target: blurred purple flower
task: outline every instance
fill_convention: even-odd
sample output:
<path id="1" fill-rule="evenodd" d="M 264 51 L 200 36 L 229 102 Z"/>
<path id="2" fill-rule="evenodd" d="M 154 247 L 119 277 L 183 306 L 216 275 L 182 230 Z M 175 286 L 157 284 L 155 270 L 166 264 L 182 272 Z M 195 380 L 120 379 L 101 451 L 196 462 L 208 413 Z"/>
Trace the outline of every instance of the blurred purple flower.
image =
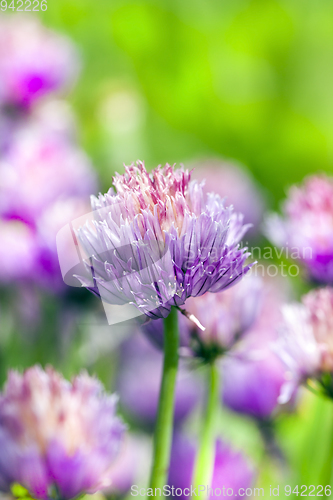
<path id="1" fill-rule="evenodd" d="M 253 237 L 258 236 L 260 226 L 265 206 L 263 195 L 250 173 L 245 167 L 235 162 L 216 159 L 208 159 L 194 162 L 189 166 L 195 169 L 195 176 L 200 181 L 205 180 L 204 189 L 204 193 L 217 193 L 222 198 L 226 198 L 227 205 L 233 205 L 235 211 L 244 214 L 244 222 L 253 224 L 247 232 L 247 237 Z"/>
<path id="2" fill-rule="evenodd" d="M 131 337 L 129 341 L 125 342 L 122 349 L 122 355 L 117 387 L 119 393 L 122 406 L 138 420 L 143 424 L 150 427 L 154 425 L 157 411 L 159 392 L 162 375 L 163 361 L 163 356 L 162 352 L 154 347 L 142 333 L 137 333 L 135 336 Z M 200 399 L 201 393 L 201 380 L 193 372 L 187 371 L 184 364 L 181 360 L 179 370 L 177 377 L 174 418 L 176 423 L 183 421 L 194 408 Z"/>
<path id="3" fill-rule="evenodd" d="M 302 301 L 309 313 L 310 321 L 317 344 L 318 343 L 321 353 L 321 372 L 333 372 L 333 292 L 333 288 L 328 287 L 312 291 L 303 297 Z"/>
<path id="4" fill-rule="evenodd" d="M 86 267 L 94 274 L 89 278 L 79 277 L 81 283 L 108 303 L 119 305 L 129 303 L 135 305 L 141 312 L 154 319 L 165 317 L 169 314 L 171 307 L 183 305 L 188 297 L 202 295 L 208 291 L 218 292 L 238 282 L 250 266 L 243 267 L 248 255 L 245 250 L 239 248 L 239 241 L 248 227 L 242 225 L 242 217 L 232 213 L 232 208 L 226 208 L 218 195 L 203 196 L 202 185 L 190 180 L 191 174 L 183 169 L 175 170 L 172 166 L 159 167 L 149 175 L 142 162 L 138 162 L 137 166 L 126 167 L 124 176 L 117 174 L 113 181 L 117 194 L 111 188 L 106 195 L 92 199 L 92 207 L 96 212 L 97 219 L 92 226 L 87 225 L 78 231 L 78 237 L 92 263 Z"/>
<path id="5" fill-rule="evenodd" d="M 302 304 L 293 304 L 284 308 L 284 322 L 281 328 L 279 340 L 277 344 L 277 351 L 289 370 L 289 381 L 285 384 L 280 400 L 289 400 L 291 389 L 310 378 L 319 379 L 327 391 L 331 394 L 332 387 L 326 387 L 325 379 L 321 379 L 322 375 L 333 371 L 333 343 L 332 338 L 333 316 L 333 288 L 328 287 L 311 291 L 302 298 Z"/>
<path id="6" fill-rule="evenodd" d="M 285 370 L 283 364 L 275 354 L 266 349 L 262 354 L 262 359 L 253 359 L 232 357 L 225 360 L 223 366 L 223 401 L 226 406 L 237 412 L 248 414 L 258 419 L 263 420 L 270 417 L 278 405 L 278 400 L 282 386 L 285 381 Z"/>
<path id="7" fill-rule="evenodd" d="M 280 391 L 286 380 L 286 370 L 284 365 L 272 348 L 272 343 L 278 338 L 277 326 L 282 320 L 281 307 L 288 295 L 287 288 L 279 278 L 271 278 L 263 281 L 261 290 L 262 300 L 255 319 L 243 340 L 232 353 L 232 355 L 224 359 L 222 367 L 223 373 L 223 403 L 235 411 L 248 414 L 260 420 L 264 420 L 272 416 L 273 412 L 278 409 Z"/>
<path id="8" fill-rule="evenodd" d="M 216 441 L 216 447 L 214 467 L 212 483 L 212 488 L 214 492 L 219 488 L 225 487 L 226 493 L 230 487 L 234 493 L 233 497 L 239 496 L 237 492 L 241 487 L 245 489 L 253 484 L 254 476 L 254 472 L 243 455 L 239 452 L 235 452 L 220 440 Z M 214 498 L 220 496 L 213 494 L 209 496 Z"/>
<path id="9" fill-rule="evenodd" d="M 87 157 L 73 142 L 68 139 L 63 131 L 64 121 L 57 127 L 46 127 L 48 114 L 45 110 L 44 122 L 40 123 L 35 118 L 27 121 L 15 131 L 9 148 L 0 160 L 0 222 L 4 230 L 0 234 L 0 256 L 2 265 L 0 271 L 0 281 L 5 282 L 27 280 L 56 291 L 64 289 L 56 247 L 56 235 L 61 228 L 73 220 L 90 212 L 89 199 L 89 192 L 96 187 L 96 176 Z"/>
<path id="10" fill-rule="evenodd" d="M 208 294 L 199 297 L 189 298 L 185 304 L 185 309 L 188 316 L 194 315 L 205 328 L 205 332 L 194 323 L 179 313 L 179 324 L 181 353 L 206 358 L 214 357 L 231 349 L 250 327 L 256 319 L 260 307 L 262 291 L 261 279 L 247 275 L 238 285 L 220 293 Z M 162 320 L 155 320 L 143 325 L 142 329 L 155 344 L 163 347 L 163 338 L 164 328 Z"/>
<path id="11" fill-rule="evenodd" d="M 8 284 L 13 281 L 24 281 L 30 278 L 36 271 L 36 263 L 38 259 L 38 249 L 36 243 L 34 231 L 28 226 L 20 221 L 12 220 L 0 220 L 0 282 Z"/>
<path id="12" fill-rule="evenodd" d="M 211 349 L 219 351 L 222 353 L 231 349 L 235 344 L 248 330 L 256 319 L 259 311 L 262 298 L 262 283 L 260 279 L 252 275 L 245 277 L 238 285 L 222 293 L 212 294 L 207 294 L 203 296 L 188 299 L 186 303 L 186 311 L 196 317 L 205 328 L 205 332 L 195 326 L 193 322 L 189 322 L 191 333 L 191 337 L 199 344 L 198 350 L 204 352 Z"/>
<path id="13" fill-rule="evenodd" d="M 63 36 L 52 32 L 43 26 L 36 17 L 20 15 L 2 16 L 0 24 L 0 104 L 19 106 L 29 108 L 32 103 L 46 94 L 64 89 L 75 79 L 79 68 L 79 59 L 75 49 L 70 41 Z"/>
<path id="14" fill-rule="evenodd" d="M 91 189 L 96 189 L 96 176 L 88 159 L 82 151 L 70 141 L 58 134 L 54 130 L 45 128 L 35 122 L 30 122 L 16 130 L 9 149 L 0 161 L 0 213 L 4 218 L 21 220 L 35 227 L 41 213 L 53 203 L 66 197 L 81 196 L 88 198 Z"/>
<path id="15" fill-rule="evenodd" d="M 304 382 L 310 377 L 315 377 L 319 374 L 321 357 L 320 348 L 315 338 L 313 329 L 310 320 L 309 312 L 303 304 L 293 304 L 284 306 L 283 311 L 283 323 L 280 328 L 280 336 L 276 343 L 276 351 L 288 369 L 288 378 L 282 388 L 279 398 L 279 403 L 285 403 L 289 401 L 293 392 L 300 384 Z"/>
<path id="16" fill-rule="evenodd" d="M 214 493 L 210 493 L 210 498 L 214 498 L 218 496 L 227 496 L 230 498 L 236 498 L 239 489 L 251 487 L 254 479 L 254 473 L 253 469 L 243 455 L 234 451 L 220 440 L 216 440 L 216 446 L 214 468 L 211 487 Z M 183 492 L 185 488 L 189 488 L 192 483 L 192 478 L 195 461 L 196 447 L 194 443 L 180 433 L 176 433 L 174 437 L 171 454 L 171 459 L 169 472 L 168 485 L 177 488 L 181 488 Z M 185 495 L 177 495 L 177 498 L 187 499 Z M 229 489 L 230 496 L 227 492 L 229 488 L 233 489 L 233 495 Z M 218 489 L 221 490 L 219 495 Z"/>
<path id="17" fill-rule="evenodd" d="M 283 216 L 281 217 L 276 214 L 271 215 L 266 222 L 266 233 L 273 243 L 283 248 L 292 258 L 296 258 L 304 264 L 311 278 L 318 282 L 326 284 L 333 283 L 333 178 L 323 175 L 306 178 L 301 186 L 292 186 L 283 207 Z"/>
<path id="18" fill-rule="evenodd" d="M 83 373 L 69 383 L 49 367 L 45 372 L 38 367 L 32 367 L 22 375 L 16 372 L 10 372 L 4 392 L 0 397 L 0 489 L 6 491 L 14 481 L 28 489 L 32 496 L 43 499 L 49 498 L 52 487 L 56 487 L 61 498 L 70 499 L 84 492 L 95 492 L 110 485 L 110 468 L 118 452 L 124 431 L 124 425 L 116 415 L 116 397 L 104 394 L 102 385 L 97 380 Z"/>

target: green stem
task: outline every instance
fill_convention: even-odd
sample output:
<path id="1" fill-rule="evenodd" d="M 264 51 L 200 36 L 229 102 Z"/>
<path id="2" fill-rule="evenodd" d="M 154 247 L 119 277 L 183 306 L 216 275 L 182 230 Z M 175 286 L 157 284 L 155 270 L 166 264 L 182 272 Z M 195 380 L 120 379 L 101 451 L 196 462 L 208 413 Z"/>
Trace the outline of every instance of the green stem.
<path id="1" fill-rule="evenodd" d="M 164 320 L 164 360 L 163 373 L 160 392 L 157 418 L 154 435 L 154 446 L 152 470 L 151 475 L 150 486 L 155 494 L 155 488 L 160 488 L 163 493 L 163 487 L 166 483 L 168 474 L 173 428 L 174 404 L 174 398 L 176 379 L 178 364 L 178 348 L 179 344 L 178 321 L 178 315 L 176 307 L 172 307 L 170 314 Z"/>
<path id="2" fill-rule="evenodd" d="M 330 420 L 331 426 L 330 431 L 329 442 L 328 451 L 321 474 L 321 479 L 320 477 L 321 482 L 320 484 L 326 485 L 330 485 L 332 484 L 333 468 L 333 421 L 331 418 Z"/>
<path id="3" fill-rule="evenodd" d="M 197 456 L 193 479 L 194 487 L 201 485 L 206 487 L 211 485 L 214 464 L 215 452 L 215 419 L 218 406 L 219 396 L 219 372 L 214 362 L 209 363 L 209 375 L 208 398 L 201 437 L 199 449 Z"/>

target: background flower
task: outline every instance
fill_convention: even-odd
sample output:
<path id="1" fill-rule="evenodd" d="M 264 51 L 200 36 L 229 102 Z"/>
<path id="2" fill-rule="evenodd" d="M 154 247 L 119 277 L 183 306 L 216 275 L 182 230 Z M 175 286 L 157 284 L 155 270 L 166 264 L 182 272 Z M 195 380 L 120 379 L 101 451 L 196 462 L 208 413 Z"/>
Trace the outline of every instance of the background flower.
<path id="1" fill-rule="evenodd" d="M 93 171 L 91 163 L 85 154 L 71 141 L 59 135 L 55 130 L 46 128 L 40 124 L 33 123 L 18 129 L 12 139 L 10 148 L 2 158 L 0 163 L 1 189 L 0 213 L 4 218 L 19 219 L 34 227 L 43 210 L 59 199 L 63 200 L 67 197 L 79 196 L 84 197 L 88 200 L 92 190 L 96 189 L 96 176 Z"/>
<path id="2" fill-rule="evenodd" d="M 333 341 L 332 337 L 333 321 L 333 290 L 330 286 L 326 288 L 315 290 L 304 296 L 302 300 L 310 315 L 309 321 L 313 329 L 315 338 L 322 352 L 321 367 L 321 371 L 332 372 L 333 370 Z"/>
<path id="3" fill-rule="evenodd" d="M 214 494 L 208 495 L 211 497 L 219 496 L 217 491 L 215 496 L 215 490 L 221 488 L 221 495 L 224 486 L 226 493 L 229 488 L 233 489 L 233 494 L 227 495 L 233 498 L 237 498 L 239 489 L 250 487 L 253 481 L 254 475 L 253 469 L 249 464 L 246 458 L 240 452 L 235 452 L 227 445 L 220 440 L 216 440 L 214 468 L 213 472 L 212 487 Z M 190 486 L 195 462 L 196 445 L 191 440 L 182 434 L 176 433 L 174 437 L 169 475 L 168 485 L 183 489 Z M 186 495 L 176 495 L 186 499 Z"/>
<path id="4" fill-rule="evenodd" d="M 318 379 L 329 396 L 332 394 L 331 389 L 332 383 L 331 379 L 332 369 L 332 349 L 331 330 L 333 306 L 333 290 L 329 287 L 326 288 L 314 290 L 303 296 L 301 304 L 295 304 L 284 307 L 284 322 L 281 328 L 279 341 L 276 347 L 278 353 L 290 371 L 289 375 L 290 381 L 285 384 L 281 399 L 289 397 L 290 388 L 294 385 L 306 382 L 308 378 Z"/>
<path id="5" fill-rule="evenodd" d="M 20 483 L 38 498 L 48 498 L 52 485 L 56 486 L 62 498 L 70 499 L 84 492 L 94 492 L 110 484 L 110 467 L 117 455 L 124 430 L 123 422 L 115 415 L 117 398 L 105 395 L 102 386 L 98 380 L 83 374 L 68 382 L 49 367 L 45 373 L 39 366 L 28 370 L 22 375 L 16 372 L 9 373 L 8 381 L 4 391 L 0 398 L 0 439 L 1 443 L 0 462 L 0 488 L 7 490 L 13 482 Z"/>
<path id="6" fill-rule="evenodd" d="M 310 377 L 316 377 L 320 370 L 321 352 L 318 344 L 316 341 L 308 312 L 305 306 L 296 303 L 292 305 L 284 306 L 283 311 L 283 323 L 280 329 L 280 336 L 277 342 L 276 350 L 279 355 L 288 368 L 288 378 L 282 389 L 279 400 L 282 404 L 290 399 L 292 393 L 298 385 L 304 382 Z"/>
<path id="7" fill-rule="evenodd" d="M 72 82 L 78 71 L 78 62 L 76 50 L 68 39 L 45 28 L 35 17 L 25 16 L 8 16 L 1 18 L 0 41 L 0 100 L 2 104 L 29 107 L 35 100 L 52 91 L 59 91 Z"/>
<path id="8" fill-rule="evenodd" d="M 274 215 L 267 219 L 266 232 L 269 238 L 276 244 L 287 250 L 291 257 L 300 260 L 305 266 L 311 278 L 322 283 L 331 283 L 333 279 L 333 241 L 332 237 L 333 211 L 332 199 L 333 191 L 333 181 L 330 177 L 323 175 L 309 177 L 299 186 L 292 186 L 289 191 L 288 197 L 283 206 L 283 217 Z"/>
<path id="9" fill-rule="evenodd" d="M 90 193 L 97 185 L 96 175 L 89 160 L 70 135 L 60 131 L 62 127 L 66 127 L 66 117 L 62 126 L 59 121 L 48 127 L 47 118 L 48 112 L 44 110 L 44 122 L 33 119 L 25 122 L 16 128 L 5 154 L 0 157 L 0 218 L 2 226 L 7 229 L 0 236 L 2 259 L 2 268 L 0 275 L 2 281 L 12 281 L 28 280 L 43 287 L 59 291 L 64 288 L 60 270 L 56 246 L 56 236 L 58 231 L 68 223 L 90 211 L 89 202 Z M 24 256 L 23 253 L 29 239 L 29 248 Z M 54 115 L 51 108 L 50 122 Z"/>
<path id="10" fill-rule="evenodd" d="M 220 293 L 206 294 L 199 297 L 188 298 L 184 307 L 187 317 L 178 312 L 180 336 L 180 352 L 185 355 L 201 357 L 207 359 L 223 354 L 234 346 L 247 331 L 255 320 L 261 308 L 262 294 L 262 284 L 260 278 L 253 276 L 246 276 L 238 285 Z M 164 328 L 162 320 L 145 323 L 141 328 L 156 345 L 163 346 L 163 338 Z M 191 315 L 197 319 L 190 320 Z M 195 323 L 203 326 L 204 330 Z"/>

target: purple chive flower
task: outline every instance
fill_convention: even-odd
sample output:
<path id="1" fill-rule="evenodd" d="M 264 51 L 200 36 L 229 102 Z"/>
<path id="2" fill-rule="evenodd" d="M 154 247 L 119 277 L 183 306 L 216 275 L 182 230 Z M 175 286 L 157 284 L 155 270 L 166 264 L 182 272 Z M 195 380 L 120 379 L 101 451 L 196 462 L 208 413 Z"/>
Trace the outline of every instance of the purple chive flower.
<path id="1" fill-rule="evenodd" d="M 322 175 L 306 178 L 301 186 L 292 186 L 283 207 L 283 216 L 273 215 L 267 219 L 266 228 L 266 233 L 273 243 L 284 248 L 288 256 L 300 260 L 305 266 L 311 278 L 316 281 L 325 284 L 333 283 L 333 178 Z"/>
<path id="2" fill-rule="evenodd" d="M 95 492 L 110 485 L 110 468 L 119 450 L 124 430 L 124 424 L 116 415 L 116 397 L 104 394 L 102 386 L 98 380 L 82 374 L 75 378 L 69 383 L 51 368 L 44 371 L 37 366 L 29 369 L 22 375 L 14 371 L 10 372 L 4 392 L 0 395 L 0 489 L 7 492 L 14 481 L 27 488 L 33 497 L 44 499 L 50 498 L 52 488 L 56 487 L 60 497 L 68 500 L 84 492 Z"/>
<path id="3" fill-rule="evenodd" d="M 310 316 L 309 312 L 303 304 L 293 304 L 284 306 L 282 310 L 283 314 L 283 323 L 280 328 L 280 337 L 276 344 L 276 351 L 286 366 L 287 370 L 287 380 L 283 386 L 279 398 L 279 402 L 283 404 L 289 401 L 292 394 L 299 385 L 311 377 L 318 377 L 320 370 L 321 352 L 318 344 L 315 338 L 313 329 L 310 320 Z"/>
<path id="4" fill-rule="evenodd" d="M 333 372 L 333 339 L 332 335 L 333 329 L 333 288 L 329 287 L 320 289 L 315 290 L 304 296 L 302 301 L 309 313 L 311 325 L 312 326 L 315 338 L 321 350 L 321 372 Z"/>
<path id="5" fill-rule="evenodd" d="M 223 375 L 223 384 L 222 391 L 223 403 L 234 411 L 247 414 L 260 420 L 269 419 L 279 407 L 279 397 L 281 389 L 286 381 L 286 370 L 284 365 L 272 348 L 272 344 L 277 338 L 277 326 L 282 319 L 281 307 L 287 296 L 287 291 L 280 279 L 275 278 L 263 281 L 261 290 L 262 300 L 255 319 L 243 340 L 233 351 L 231 356 L 225 358 L 222 365 Z"/>
<path id="6" fill-rule="evenodd" d="M 139 422 L 145 426 L 151 427 L 155 424 L 160 386 L 162 376 L 163 360 L 162 352 L 154 347 L 142 333 L 138 333 L 124 344 L 122 349 L 121 366 L 118 376 L 118 382 L 117 389 L 119 393 L 121 404 L 126 411 L 134 416 Z M 195 407 L 199 400 L 201 395 L 201 381 L 193 372 L 187 371 L 184 364 L 180 362 L 180 367 L 177 377 L 174 418 L 176 424 L 181 423 Z"/>
<path id="7" fill-rule="evenodd" d="M 13 105 L 28 109 L 36 100 L 49 93 L 62 90 L 72 82 L 78 73 L 79 65 L 78 56 L 71 42 L 63 36 L 55 33 L 42 26 L 36 17 L 14 15 L 10 16 L 3 16 L 0 23 L 0 102 L 4 105 Z"/>
<path id="8" fill-rule="evenodd" d="M 216 440 L 214 468 L 211 487 L 213 491 L 208 495 L 211 498 L 222 496 L 224 487 L 224 496 L 231 498 L 237 498 L 240 487 L 245 489 L 252 486 L 254 478 L 254 472 L 247 460 L 240 452 L 235 452 L 220 440 Z M 192 483 L 192 478 L 195 461 L 196 449 L 195 443 L 180 433 L 175 433 L 172 447 L 168 483 L 170 487 L 185 489 L 190 487 Z M 180 495 L 176 494 L 177 498 L 181 498 L 186 499 L 186 495 Z M 229 492 L 226 491 L 230 488 Z"/>
<path id="9" fill-rule="evenodd" d="M 244 222 L 252 224 L 252 226 L 247 233 L 247 237 L 257 237 L 259 232 L 259 227 L 261 223 L 265 206 L 263 195 L 259 188 L 256 184 L 249 171 L 241 165 L 235 162 L 224 161 L 217 159 L 207 159 L 202 161 L 198 160 L 191 164 L 195 171 L 196 178 L 200 181 L 205 180 L 204 192 L 209 193 L 213 192 L 219 194 L 222 198 L 226 198 L 228 205 L 232 205 L 237 212 L 244 214 Z"/>
<path id="10" fill-rule="evenodd" d="M 28 280 L 53 290 L 59 290 L 64 288 L 56 247 L 56 235 L 59 230 L 74 219 L 90 212 L 89 201 L 89 192 L 96 187 L 96 176 L 89 161 L 83 152 L 57 127 L 46 128 L 46 118 L 42 125 L 36 120 L 30 120 L 17 129 L 8 149 L 0 160 L 0 222 L 6 230 L 0 233 L 1 248 L 0 253 L 2 265 L 0 271 L 0 281 Z"/>
<path id="11" fill-rule="evenodd" d="M 220 293 L 208 294 L 198 297 L 190 298 L 185 302 L 186 317 L 179 313 L 180 344 L 182 354 L 192 355 L 205 358 L 222 354 L 231 349 L 234 345 L 247 331 L 256 319 L 260 307 L 262 291 L 262 283 L 258 277 L 247 275 L 238 285 Z M 162 320 L 155 320 L 143 325 L 142 329 L 155 344 L 162 346 L 163 342 L 164 325 Z M 204 331 L 187 317 L 195 317 L 205 329 Z"/>
<path id="12" fill-rule="evenodd" d="M 254 359 L 244 356 L 228 358 L 224 361 L 223 370 L 223 403 L 234 411 L 249 415 L 259 420 L 264 420 L 272 416 L 273 412 L 277 409 L 281 389 L 285 381 L 285 370 L 283 364 L 277 356 L 268 349 L 261 353 L 261 359 Z"/>
<path id="13" fill-rule="evenodd" d="M 208 291 L 218 292 L 238 282 L 250 266 L 243 267 L 248 255 L 245 250 L 239 248 L 239 242 L 247 228 L 242 223 L 242 216 L 231 213 L 233 208 L 225 208 L 220 197 L 214 194 L 204 195 L 202 185 L 191 180 L 191 173 L 182 169 L 174 170 L 172 166 L 159 167 L 149 174 L 142 163 L 126 167 L 124 176 L 117 174 L 114 180 L 115 191 L 111 188 L 106 195 L 92 198 L 92 207 L 97 219 L 92 226 L 87 225 L 78 231 L 78 237 L 91 262 L 88 268 L 92 273 L 91 278 L 79 277 L 81 283 L 108 303 L 119 305 L 129 303 L 135 305 L 141 312 L 154 319 L 165 317 L 169 314 L 171 306 L 182 306 L 188 297 L 202 295 Z"/>
<path id="14" fill-rule="evenodd" d="M 281 329 L 281 337 L 277 346 L 278 352 L 289 369 L 289 381 L 284 388 L 281 399 L 288 399 L 291 389 L 296 385 L 304 382 L 309 378 L 319 379 L 327 391 L 326 385 L 322 375 L 333 371 L 333 343 L 332 338 L 333 316 L 333 288 L 328 287 L 316 290 L 310 292 L 302 298 L 302 303 L 284 307 L 284 323 Z M 331 386 L 327 390 L 332 391 Z"/>

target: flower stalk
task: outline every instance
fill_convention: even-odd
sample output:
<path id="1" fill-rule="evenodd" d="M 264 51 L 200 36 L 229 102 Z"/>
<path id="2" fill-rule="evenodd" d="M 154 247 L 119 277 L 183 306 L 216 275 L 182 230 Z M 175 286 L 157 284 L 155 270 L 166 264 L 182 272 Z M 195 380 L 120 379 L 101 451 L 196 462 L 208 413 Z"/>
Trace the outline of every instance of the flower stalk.
<path id="1" fill-rule="evenodd" d="M 194 472 L 193 481 L 194 487 L 198 487 L 200 485 L 211 486 L 214 465 L 215 451 L 215 427 L 216 413 L 219 402 L 219 373 L 215 362 L 211 361 L 208 365 L 209 370 L 208 375 L 208 400 L 203 425 L 199 449 L 197 456 Z"/>
<path id="2" fill-rule="evenodd" d="M 153 463 L 151 475 L 150 486 L 155 492 L 155 488 L 160 488 L 163 492 L 163 487 L 167 482 L 173 430 L 174 402 L 175 389 L 178 364 L 178 351 L 179 343 L 178 320 L 177 311 L 176 307 L 172 307 L 170 313 L 164 320 L 164 359 L 163 372 L 159 398 L 158 411 L 154 435 Z"/>

